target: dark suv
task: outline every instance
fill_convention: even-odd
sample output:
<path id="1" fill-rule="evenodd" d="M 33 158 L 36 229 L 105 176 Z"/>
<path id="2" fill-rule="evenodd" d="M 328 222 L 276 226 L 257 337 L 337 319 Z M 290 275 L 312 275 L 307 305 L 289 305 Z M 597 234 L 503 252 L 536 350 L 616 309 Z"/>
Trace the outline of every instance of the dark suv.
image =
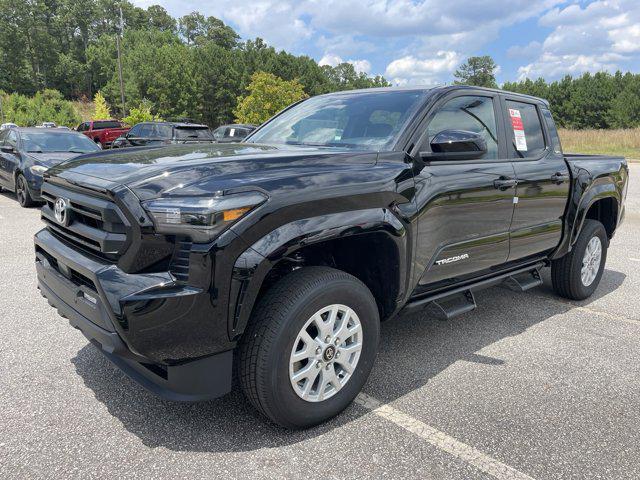
<path id="1" fill-rule="evenodd" d="M 215 139 L 210 129 L 207 125 L 181 122 L 144 122 L 137 124 L 133 127 L 124 135 L 119 137 L 113 141 L 111 148 L 122 148 L 140 146 L 171 144 L 196 143 L 214 143 Z"/>

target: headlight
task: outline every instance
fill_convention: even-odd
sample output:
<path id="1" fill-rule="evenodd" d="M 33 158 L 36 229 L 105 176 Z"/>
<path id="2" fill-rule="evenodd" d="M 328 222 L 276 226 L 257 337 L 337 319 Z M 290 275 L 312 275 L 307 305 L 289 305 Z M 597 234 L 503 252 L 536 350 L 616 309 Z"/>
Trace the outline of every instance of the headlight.
<path id="1" fill-rule="evenodd" d="M 207 197 L 186 197 L 162 198 L 142 203 L 144 207 L 152 217 L 158 233 L 172 234 L 189 236 L 194 242 L 207 242 L 216 237 L 220 232 L 266 200 L 266 196 L 258 192 L 245 192 L 245 193 Z"/>
<path id="2" fill-rule="evenodd" d="M 50 168 L 45 166 L 39 165 L 35 165 L 30 167 L 30 170 L 33 174 L 40 175 L 42 174 Z"/>

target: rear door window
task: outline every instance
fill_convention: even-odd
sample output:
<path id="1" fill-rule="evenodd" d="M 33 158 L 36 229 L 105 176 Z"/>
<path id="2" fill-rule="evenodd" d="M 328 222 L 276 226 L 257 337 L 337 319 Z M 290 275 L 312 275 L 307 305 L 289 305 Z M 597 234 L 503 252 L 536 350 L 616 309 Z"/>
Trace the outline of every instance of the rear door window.
<path id="1" fill-rule="evenodd" d="M 510 158 L 516 158 L 539 157 L 544 151 L 546 147 L 542 126 L 536 105 L 516 101 L 508 100 L 506 102 L 507 107 L 508 135 L 510 138 L 509 146 Z"/>

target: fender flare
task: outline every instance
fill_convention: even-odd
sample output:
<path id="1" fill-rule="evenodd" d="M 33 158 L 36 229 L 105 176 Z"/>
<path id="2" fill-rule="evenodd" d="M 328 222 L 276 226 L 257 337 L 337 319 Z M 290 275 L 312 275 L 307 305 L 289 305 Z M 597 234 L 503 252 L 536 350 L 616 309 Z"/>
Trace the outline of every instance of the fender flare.
<path id="1" fill-rule="evenodd" d="M 570 238 L 570 245 L 573 246 L 576 242 L 585 222 L 586 216 L 590 208 L 597 202 L 606 198 L 613 198 L 616 202 L 619 212 L 621 200 L 619 192 L 612 180 L 606 182 L 602 182 L 593 186 L 584 192 L 576 211 L 575 220 L 573 223 Z M 615 224 L 617 225 L 619 219 L 615 218 Z"/>
<path id="2" fill-rule="evenodd" d="M 280 261 L 289 257 L 297 250 L 307 246 L 350 236 L 383 233 L 388 235 L 393 241 L 398 251 L 401 266 L 399 278 L 401 292 L 405 290 L 407 281 L 408 263 L 406 256 L 410 247 L 405 225 L 396 215 L 386 208 L 367 209 L 334 213 L 296 220 L 278 227 L 255 242 L 238 257 L 235 262 L 229 291 L 228 330 L 230 340 L 237 340 L 244 331 L 265 279 L 274 266 Z"/>

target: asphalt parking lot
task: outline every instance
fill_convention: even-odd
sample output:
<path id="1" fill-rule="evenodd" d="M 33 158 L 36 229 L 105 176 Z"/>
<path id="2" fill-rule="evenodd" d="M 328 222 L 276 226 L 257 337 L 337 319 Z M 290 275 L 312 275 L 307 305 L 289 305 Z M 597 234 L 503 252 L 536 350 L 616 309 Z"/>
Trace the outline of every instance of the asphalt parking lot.
<path id="1" fill-rule="evenodd" d="M 49 306 L 36 290 L 32 235 L 41 228 L 38 209 L 22 210 L 11 194 L 0 194 L 0 478 L 85 478 L 89 477 L 166 478 L 402 478 L 465 479 L 488 478 L 640 478 L 640 165 L 632 166 L 626 221 L 610 246 L 606 272 L 594 297 L 584 302 L 570 302 L 554 297 L 547 272 L 545 285 L 523 294 L 496 287 L 477 294 L 478 310 L 444 323 L 414 314 L 383 325 L 381 348 L 374 371 L 359 400 L 332 422 L 304 432 L 292 432 L 273 426 L 253 410 L 238 391 L 211 403 L 183 404 L 162 401 L 130 381 Z"/>

